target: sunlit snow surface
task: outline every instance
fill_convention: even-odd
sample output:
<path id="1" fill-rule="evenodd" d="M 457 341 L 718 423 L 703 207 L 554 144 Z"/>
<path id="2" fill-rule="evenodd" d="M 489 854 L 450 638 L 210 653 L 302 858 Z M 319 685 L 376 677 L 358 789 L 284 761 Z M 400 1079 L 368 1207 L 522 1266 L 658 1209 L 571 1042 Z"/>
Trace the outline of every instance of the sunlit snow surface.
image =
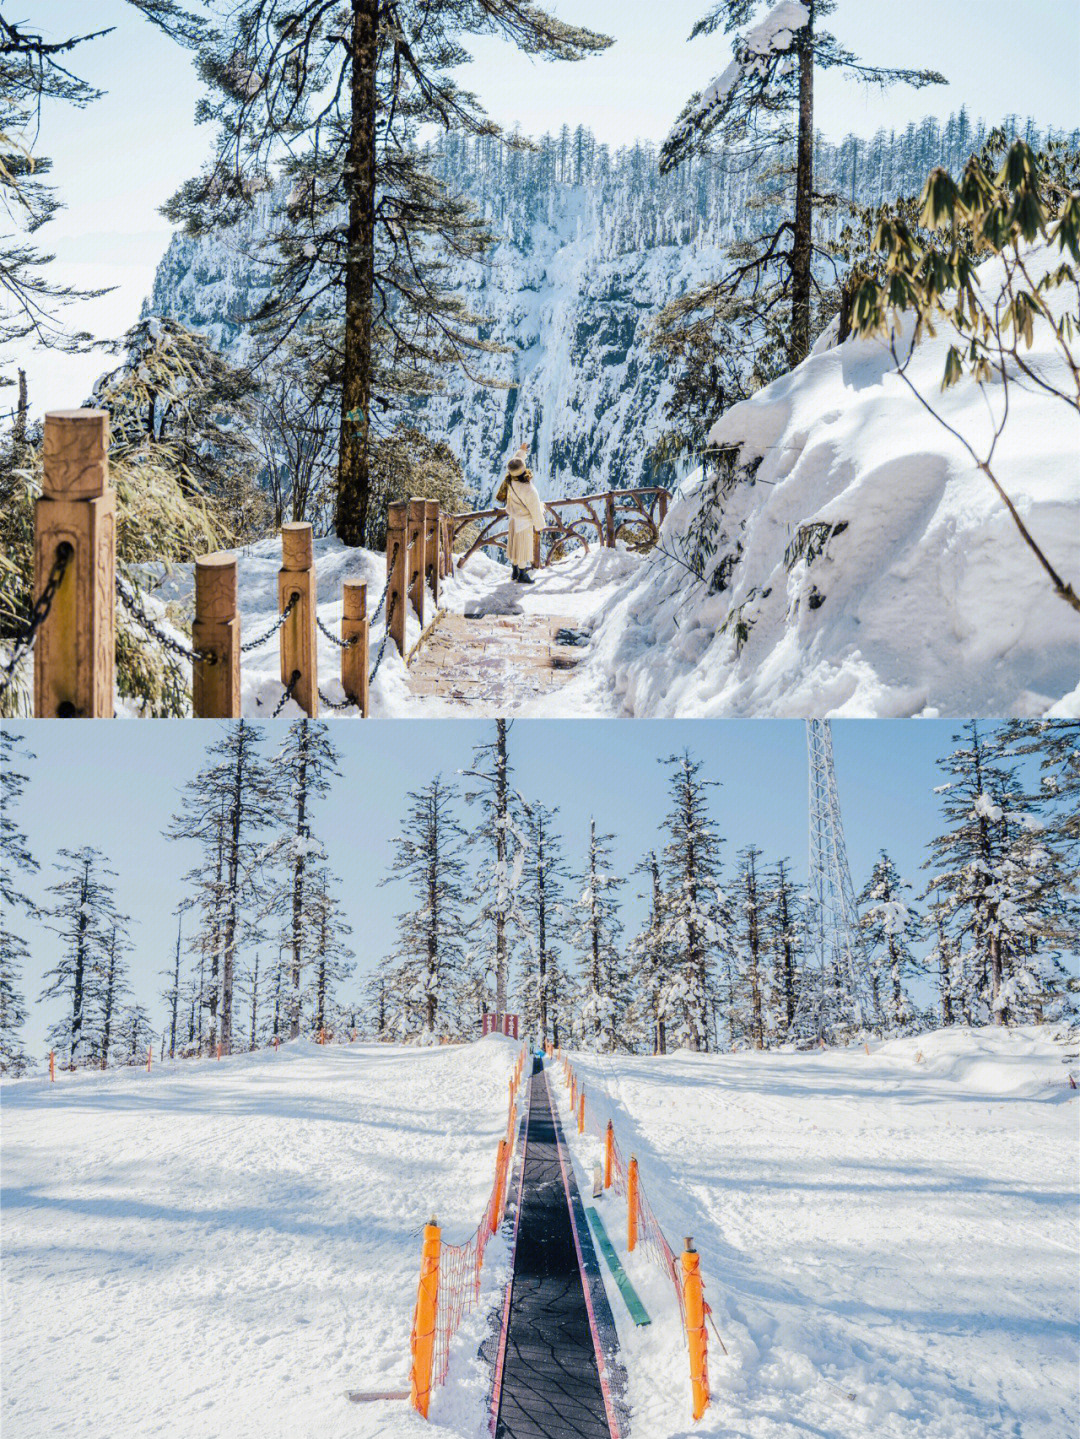
<path id="1" fill-rule="evenodd" d="M 507 1080 L 520 1047 L 494 1036 L 468 1048 L 322 1047 L 304 1042 L 220 1061 L 189 1060 L 162 1067 L 9 1082 L 2 1086 L 3 1434 L 11 1439 L 106 1439 L 177 1434 L 189 1439 L 337 1439 L 430 1432 L 403 1402 L 352 1405 L 347 1390 L 405 1390 L 423 1225 L 436 1213 L 448 1242 L 462 1242 L 476 1227 L 490 1194 L 498 1140 L 506 1130 Z M 499 1238 L 486 1251 L 483 1307 L 470 1318 L 452 1357 L 452 1387 L 437 1394 L 431 1412 L 469 1436 L 485 1401 L 487 1373 L 474 1355 L 505 1275 L 506 1247 Z"/>
<path id="2" fill-rule="evenodd" d="M 636 1437 L 670 1439 L 688 1434 L 743 1439 L 1060 1439 L 1075 1431 L 1077 1361 L 1077 1136 L 1080 1094 L 1068 1086 L 1066 1048 L 1033 1028 L 1016 1031 L 955 1029 L 837 1052 L 644 1058 L 572 1056 L 594 1115 L 612 1119 L 622 1152 L 637 1154 L 642 1184 L 674 1249 L 692 1234 L 726 1356 L 708 1330 L 713 1405 L 700 1425 L 690 1424 L 687 1364 L 673 1288 L 642 1251 L 626 1254 L 625 1204 L 612 1192 L 599 1203 L 610 1234 L 654 1321 L 636 1330 L 614 1286 L 608 1288 L 625 1352 Z M 565 1085 L 553 1078 L 584 1189 L 601 1154 L 601 1141 L 569 1124 Z"/>

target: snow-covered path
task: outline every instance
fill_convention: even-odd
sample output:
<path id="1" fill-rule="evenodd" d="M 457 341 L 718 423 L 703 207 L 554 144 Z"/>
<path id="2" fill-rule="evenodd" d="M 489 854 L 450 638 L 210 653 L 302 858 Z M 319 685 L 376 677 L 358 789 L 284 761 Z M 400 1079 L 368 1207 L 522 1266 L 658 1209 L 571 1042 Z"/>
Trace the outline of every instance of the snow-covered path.
<path id="1" fill-rule="evenodd" d="M 473 1231 L 489 1196 L 497 1141 L 504 1131 L 507 1082 L 519 1046 L 495 1036 L 474 1045 L 423 1050 L 374 1046 L 322 1047 L 300 1042 L 260 1054 L 137 1070 L 13 1082 L 3 1086 L 3 1372 L 2 1430 L 13 1439 L 106 1439 L 181 1434 L 187 1439 L 331 1439 L 431 1433 L 405 1402 L 350 1405 L 347 1390 L 407 1390 L 410 1328 L 424 1222 L 435 1211 L 450 1242 Z M 455 1385 L 435 1396 L 432 1414 L 455 1433 L 471 1435 L 483 1407 L 486 1370 L 466 1358 L 451 1370 Z M 506 1254 L 498 1238 L 488 1247 L 484 1282 L 498 1292 Z"/>
<path id="2" fill-rule="evenodd" d="M 713 1403 L 693 1435 L 836 1439 L 1059 1439 L 1076 1432 L 1077 1318 L 1077 1129 L 1080 1095 L 1068 1088 L 1061 1048 L 1037 1030 L 1008 1033 L 980 1030 L 937 1033 L 858 1050 L 806 1054 L 674 1055 L 662 1060 L 573 1056 L 589 1102 L 604 1122 L 610 1113 L 623 1154 L 637 1154 L 643 1185 L 673 1246 L 692 1233 L 727 1358 L 709 1333 Z M 629 1374 L 635 1435 L 666 1439 L 690 1433 L 687 1361 L 671 1285 L 641 1251 L 626 1256 L 624 1202 L 610 1192 L 601 1203 L 609 1231 L 654 1320 L 650 1329 L 634 1329 L 616 1292 L 609 1288 Z M 567 1125 L 581 1182 L 591 1175 L 601 1142 Z M 568 1114 L 565 1086 L 551 1077 L 563 1114 Z"/>

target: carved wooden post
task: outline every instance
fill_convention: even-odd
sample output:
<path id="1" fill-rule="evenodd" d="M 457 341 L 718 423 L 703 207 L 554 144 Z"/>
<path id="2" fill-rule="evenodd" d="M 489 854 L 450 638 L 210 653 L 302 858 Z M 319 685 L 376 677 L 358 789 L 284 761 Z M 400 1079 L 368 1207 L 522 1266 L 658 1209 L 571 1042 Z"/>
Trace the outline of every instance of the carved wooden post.
<path id="1" fill-rule="evenodd" d="M 37 717 L 112 717 L 114 710 L 115 670 L 115 495 L 108 482 L 108 413 L 85 409 L 50 413 L 45 416 L 42 493 L 35 506 L 34 598 L 44 590 L 61 544 L 71 546 L 72 553 L 47 618 L 37 635 L 34 674 L 34 707 Z"/>
<path id="2" fill-rule="evenodd" d="M 605 528 L 604 545 L 609 548 L 615 548 L 615 502 L 614 495 L 610 492 L 605 495 Z"/>
<path id="3" fill-rule="evenodd" d="M 533 561 L 532 568 L 540 568 L 541 554 L 541 531 L 534 531 L 533 548 Z"/>
<path id="4" fill-rule="evenodd" d="M 278 607 L 283 611 L 294 593 L 300 596 L 280 632 L 281 682 L 287 686 L 293 673 L 301 672 L 292 694 L 298 703 L 312 718 L 318 713 L 316 618 L 317 589 L 313 553 L 312 525 L 293 521 L 282 526 L 283 563 L 278 578 Z"/>
<path id="5" fill-rule="evenodd" d="M 341 652 L 341 680 L 346 696 L 356 702 L 364 718 L 369 714 L 369 624 L 367 617 L 366 583 L 361 581 L 345 581 L 343 587 L 343 612 L 341 638 L 346 643 L 355 638 L 355 642 Z"/>
<path id="6" fill-rule="evenodd" d="M 192 629 L 192 643 L 196 652 L 213 652 L 213 661 L 196 659 L 193 663 L 192 705 L 194 716 L 212 718 L 239 718 L 240 711 L 240 623 L 237 611 L 237 561 L 235 555 L 222 552 L 198 557 L 195 562 L 195 614 Z"/>
<path id="7" fill-rule="evenodd" d="M 661 489 L 657 497 L 658 509 L 658 516 L 657 529 L 662 525 L 666 517 L 668 506 L 668 493 L 665 489 Z"/>
<path id="8" fill-rule="evenodd" d="M 395 502 L 388 505 L 387 556 L 389 583 L 386 600 L 386 624 L 392 638 L 403 656 L 405 652 L 406 610 L 406 576 L 409 505 L 405 502 Z"/>
<path id="9" fill-rule="evenodd" d="M 408 537 L 409 541 L 408 582 L 412 605 L 422 629 L 424 624 L 425 594 L 425 573 L 424 569 L 426 516 L 427 501 L 415 498 L 408 503 Z"/>
<path id="10" fill-rule="evenodd" d="M 440 594 L 441 562 L 441 549 L 440 536 L 441 526 L 440 507 L 438 501 L 425 501 L 425 526 L 424 571 L 430 581 L 434 603 L 438 609 Z"/>

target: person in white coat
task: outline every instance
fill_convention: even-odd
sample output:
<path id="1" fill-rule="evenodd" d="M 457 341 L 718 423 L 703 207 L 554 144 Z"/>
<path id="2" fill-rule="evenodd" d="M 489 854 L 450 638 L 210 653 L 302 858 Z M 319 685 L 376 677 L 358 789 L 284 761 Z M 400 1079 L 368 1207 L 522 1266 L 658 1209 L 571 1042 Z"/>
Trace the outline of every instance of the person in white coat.
<path id="1" fill-rule="evenodd" d="M 532 475 L 525 462 L 528 445 L 526 441 L 508 462 L 505 479 L 500 487 L 498 498 L 505 507 L 508 519 L 507 558 L 513 567 L 513 581 L 528 584 L 534 583 L 528 571 L 534 560 L 535 535 L 543 530 L 545 522 L 543 504 L 533 483 Z"/>

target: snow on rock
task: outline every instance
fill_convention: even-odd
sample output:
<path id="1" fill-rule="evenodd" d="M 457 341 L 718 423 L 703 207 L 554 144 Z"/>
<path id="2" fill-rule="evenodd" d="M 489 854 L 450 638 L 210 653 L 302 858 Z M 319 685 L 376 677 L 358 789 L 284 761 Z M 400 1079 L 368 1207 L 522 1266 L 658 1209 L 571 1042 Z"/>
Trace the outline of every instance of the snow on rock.
<path id="1" fill-rule="evenodd" d="M 4 1082 L 3 1095 L 4 1433 L 82 1439 L 180 1434 L 189 1439 L 264 1439 L 364 1439 L 431 1432 L 404 1401 L 350 1404 L 348 1390 L 407 1390 L 410 1334 L 424 1223 L 436 1212 L 448 1242 L 462 1242 L 476 1228 L 491 1190 L 497 1142 L 504 1130 L 507 1080 L 519 1046 L 494 1035 L 473 1045 L 410 1050 L 386 1046 L 317 1046 L 304 1041 L 215 1063 L 191 1059 L 152 1069 Z M 451 1385 L 433 1395 L 432 1418 L 444 1432 L 473 1438 L 484 1403 L 488 1370 L 475 1356 L 487 1309 L 501 1292 L 508 1254 L 500 1237 L 486 1251 L 481 1309 L 469 1317 L 451 1352 Z"/>
<path id="2" fill-rule="evenodd" d="M 1043 714 L 1076 715 L 1080 634 L 1076 613 L 1057 597 L 984 474 L 908 389 L 883 341 L 851 339 L 839 346 L 825 338 L 799 367 L 724 414 L 709 434 L 714 446 L 737 446 L 742 478 L 713 511 L 715 549 L 703 582 L 660 552 L 615 595 L 593 646 L 587 672 L 570 685 L 601 712 L 637 715 L 805 715 L 862 716 Z M 1010 416 L 995 452 L 994 467 L 1027 525 L 1065 577 L 1080 580 L 1080 419 L 1064 402 L 1016 378 L 1010 386 Z M 907 375 L 952 425 L 979 447 L 990 434 L 987 398 L 969 379 L 940 392 L 948 335 L 920 339 Z M 698 470 L 680 487 L 663 528 L 662 548 L 688 560 L 694 533 L 716 501 L 715 483 Z M 1038 327 L 1028 362 L 1040 375 L 1068 383 L 1063 358 Z"/>
<path id="3" fill-rule="evenodd" d="M 728 1354 L 707 1331 L 712 1402 L 694 1435 L 782 1439 L 799 1432 L 833 1439 L 1051 1439 L 1072 1432 L 1075 1414 L 1076 1332 L 1075 1239 L 1077 1094 L 1068 1087 L 1062 1046 L 1049 1027 L 1010 1030 L 954 1028 L 850 1050 L 801 1053 L 673 1054 L 661 1059 L 577 1055 L 572 1058 L 601 1125 L 610 1114 L 622 1153 L 637 1155 L 643 1187 L 675 1252 L 689 1233 L 699 1250 L 706 1295 Z M 598 1204 L 609 1233 L 653 1320 L 649 1328 L 634 1328 L 615 1286 L 608 1286 L 628 1372 L 635 1433 L 665 1439 L 691 1432 L 686 1350 L 673 1287 L 644 1249 L 625 1253 L 625 1203 L 610 1190 Z M 602 1140 L 565 1123 L 583 1192 L 601 1155 Z M 566 1086 L 549 1070 L 551 1085 L 566 1116 Z"/>

